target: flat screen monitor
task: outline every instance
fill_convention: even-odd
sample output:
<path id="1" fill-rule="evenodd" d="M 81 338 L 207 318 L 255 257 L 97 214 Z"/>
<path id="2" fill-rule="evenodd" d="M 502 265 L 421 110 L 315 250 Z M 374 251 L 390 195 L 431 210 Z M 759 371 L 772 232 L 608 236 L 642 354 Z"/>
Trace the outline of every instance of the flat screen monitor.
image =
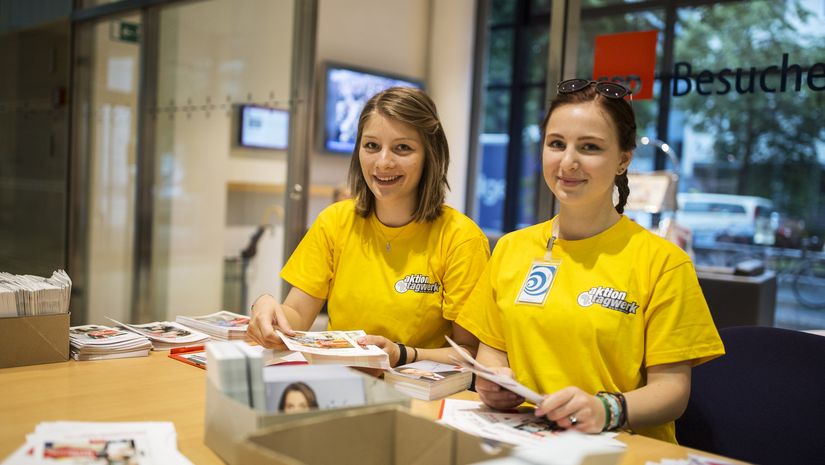
<path id="1" fill-rule="evenodd" d="M 240 105 L 239 129 L 239 145 L 244 147 L 285 150 L 288 145 L 289 113 L 285 110 L 253 105 Z"/>
<path id="2" fill-rule="evenodd" d="M 354 148 L 359 116 L 367 100 L 377 93 L 393 86 L 423 88 L 423 84 L 416 80 L 386 73 L 355 68 L 350 66 L 334 64 L 327 64 L 325 68 L 324 83 L 325 88 L 324 105 L 322 110 L 323 120 L 323 150 L 327 152 L 352 154 Z"/>

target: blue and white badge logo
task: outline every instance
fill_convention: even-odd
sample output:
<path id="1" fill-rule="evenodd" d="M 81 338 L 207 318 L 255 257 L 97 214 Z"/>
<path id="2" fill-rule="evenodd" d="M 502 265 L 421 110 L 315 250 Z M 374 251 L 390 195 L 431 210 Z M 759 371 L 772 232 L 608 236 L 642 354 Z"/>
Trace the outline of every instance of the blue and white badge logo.
<path id="1" fill-rule="evenodd" d="M 546 299 L 556 274 L 557 266 L 546 264 L 534 264 L 530 270 L 520 291 L 517 301 L 521 303 L 542 304 Z"/>

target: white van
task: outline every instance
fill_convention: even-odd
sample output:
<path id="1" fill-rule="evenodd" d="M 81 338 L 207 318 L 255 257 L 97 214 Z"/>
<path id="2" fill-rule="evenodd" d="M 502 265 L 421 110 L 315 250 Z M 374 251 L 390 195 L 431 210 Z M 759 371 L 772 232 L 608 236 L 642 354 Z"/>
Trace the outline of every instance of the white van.
<path id="1" fill-rule="evenodd" d="M 693 230 L 694 246 L 708 246 L 713 244 L 721 235 L 734 241 L 766 245 L 772 245 L 775 240 L 774 233 L 771 227 L 771 215 L 774 207 L 772 201 L 763 197 L 704 193 L 679 193 L 677 197 L 678 207 L 676 214 L 676 222 Z"/>

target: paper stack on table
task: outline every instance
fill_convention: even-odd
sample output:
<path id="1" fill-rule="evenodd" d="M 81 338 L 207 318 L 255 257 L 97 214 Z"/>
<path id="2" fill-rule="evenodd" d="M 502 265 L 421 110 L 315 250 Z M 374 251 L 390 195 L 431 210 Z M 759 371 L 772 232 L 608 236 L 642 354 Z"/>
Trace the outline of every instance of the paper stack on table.
<path id="1" fill-rule="evenodd" d="M 251 405 L 247 364 L 245 353 L 237 346 L 229 341 L 213 341 L 206 344 L 207 366 L 207 377 L 211 383 L 227 396 L 245 405 Z"/>
<path id="2" fill-rule="evenodd" d="M 100 325 L 84 325 L 69 328 L 70 352 L 73 359 L 81 361 L 147 356 L 152 348 L 152 342 L 145 337 L 126 330 Z"/>
<path id="3" fill-rule="evenodd" d="M 207 334 L 213 339 L 218 340 L 244 339 L 249 321 L 249 317 L 235 313 L 226 311 L 221 311 L 207 315 L 190 317 L 188 316 L 176 316 L 176 322 L 188 327 Z"/>
<path id="4" fill-rule="evenodd" d="M 309 364 L 319 365 L 324 364 L 332 364 L 382 369 L 390 369 L 388 355 L 380 348 L 374 345 L 360 346 L 355 340 L 367 334 L 361 330 L 354 331 L 325 331 L 313 332 L 295 331 L 295 336 L 288 336 L 278 331 L 277 332 L 289 350 L 301 352 Z"/>
<path id="5" fill-rule="evenodd" d="M 148 338 L 152 343 L 153 349 L 158 350 L 166 350 L 177 347 L 182 347 L 198 345 L 209 339 L 208 335 L 190 328 L 188 328 L 177 322 L 161 321 L 142 324 L 125 324 L 111 318 L 107 318 L 125 329 Z"/>
<path id="6" fill-rule="evenodd" d="M 69 465 L 113 464 L 166 465 L 191 465 L 190 461 L 178 451 L 176 431 L 173 422 L 144 422 L 122 423 L 94 422 L 65 422 L 45 422 L 37 425 L 34 433 L 27 435 L 26 443 L 5 460 L 2 465 L 58 464 Z"/>
<path id="7" fill-rule="evenodd" d="M 72 281 L 64 270 L 57 270 L 51 276 L 46 278 L 32 275 L 17 275 L 0 271 L 0 317 L 30 316 L 63 313 L 68 313 Z"/>
<path id="8" fill-rule="evenodd" d="M 473 373 L 458 366 L 442 364 L 434 361 L 422 360 L 416 362 L 397 367 L 384 373 L 384 381 L 397 390 L 417 399 L 426 400 L 441 399 L 451 394 L 465 390 L 470 387 Z"/>

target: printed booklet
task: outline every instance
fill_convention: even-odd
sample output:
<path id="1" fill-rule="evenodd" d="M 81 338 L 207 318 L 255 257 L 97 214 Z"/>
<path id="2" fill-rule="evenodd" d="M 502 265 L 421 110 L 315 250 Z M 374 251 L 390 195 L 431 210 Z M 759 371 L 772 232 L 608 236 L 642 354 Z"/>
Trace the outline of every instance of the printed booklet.
<path id="1" fill-rule="evenodd" d="M 122 329 L 99 325 L 83 325 L 69 328 L 70 350 L 71 356 L 76 360 L 99 360 L 103 359 L 147 356 L 152 347 L 151 342 L 145 337 Z"/>
<path id="2" fill-rule="evenodd" d="M 111 321 L 128 330 L 146 337 L 151 340 L 155 350 L 167 350 L 172 348 L 189 346 L 201 344 L 210 337 L 206 334 L 202 333 L 186 327 L 179 323 L 167 321 L 158 321 L 150 323 L 140 324 L 126 324 L 107 317 Z"/>
<path id="3" fill-rule="evenodd" d="M 354 331 L 329 331 L 311 332 L 295 331 L 295 336 L 287 336 L 279 331 L 277 332 L 289 350 L 301 352 L 309 364 L 333 364 L 382 369 L 390 369 L 388 354 L 375 345 L 360 346 L 356 341 L 359 337 L 367 335 L 362 329 Z"/>
<path id="4" fill-rule="evenodd" d="M 188 316 L 176 316 L 176 322 L 188 327 L 207 334 L 214 339 L 222 340 L 239 339 L 244 339 L 249 321 L 249 317 L 247 316 L 227 311 L 220 311 L 207 315 L 190 317 Z"/>
<path id="5" fill-rule="evenodd" d="M 433 361 L 423 360 L 401 366 L 384 373 L 384 381 L 399 391 L 417 399 L 426 400 L 434 400 L 443 398 L 454 393 L 466 390 L 470 386 L 472 379 L 472 373 L 459 366 L 443 364 Z"/>

